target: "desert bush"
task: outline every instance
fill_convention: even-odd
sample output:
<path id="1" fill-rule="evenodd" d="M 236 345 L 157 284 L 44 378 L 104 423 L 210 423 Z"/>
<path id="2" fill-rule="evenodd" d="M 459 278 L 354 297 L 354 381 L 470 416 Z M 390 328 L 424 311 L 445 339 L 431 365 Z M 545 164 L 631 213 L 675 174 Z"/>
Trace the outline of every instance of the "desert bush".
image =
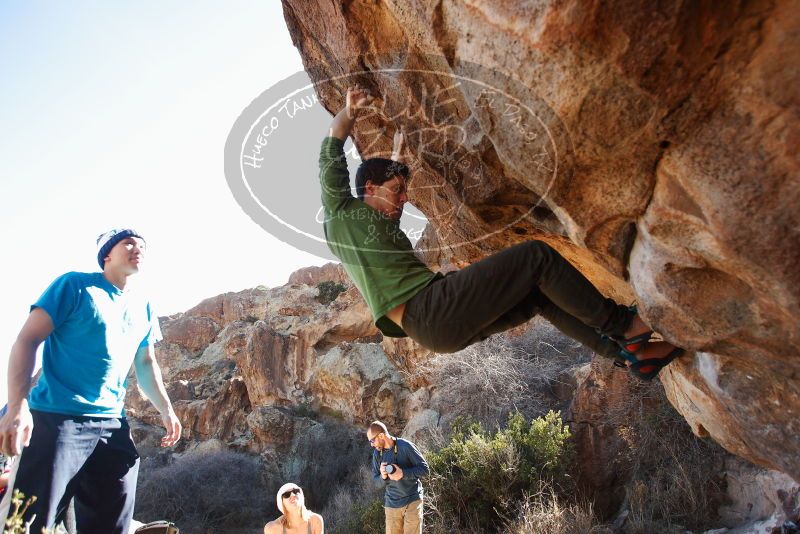
<path id="1" fill-rule="evenodd" d="M 13 492 L 4 528 L 0 529 L 5 534 L 27 534 L 30 529 L 30 524 L 33 520 L 26 522 L 23 519 L 29 507 L 37 501 L 37 496 L 32 496 L 28 497 L 20 491 L 15 489 Z M 43 528 L 41 534 L 50 534 L 54 531 Z"/>
<path id="2" fill-rule="evenodd" d="M 590 504 L 569 503 L 548 488 L 544 488 L 536 495 L 524 497 L 518 507 L 517 516 L 507 523 L 504 532 L 508 534 L 610 534 L 611 530 L 601 524 L 595 515 Z"/>
<path id="3" fill-rule="evenodd" d="M 492 428 L 503 423 L 511 412 L 518 412 L 532 419 L 557 408 L 560 402 L 553 394 L 553 387 L 565 370 L 589 361 L 590 352 L 578 343 L 568 339 L 546 322 L 536 319 L 521 336 L 499 334 L 451 355 L 439 355 L 417 369 L 426 381 L 437 385 L 436 409 L 442 413 L 457 413 L 480 422 L 485 428 Z"/>
<path id="4" fill-rule="evenodd" d="M 437 451 L 430 452 L 427 456 L 431 471 L 427 485 L 428 503 L 433 513 L 434 532 L 449 532 L 454 528 L 460 532 L 477 531 L 489 532 L 498 531 L 506 518 L 512 516 L 520 495 L 539 492 L 543 486 L 550 487 L 558 494 L 567 494 L 573 486 L 568 468 L 573 454 L 568 431 L 557 413 L 549 412 L 546 416 L 527 422 L 518 412 L 509 416 L 506 428 L 492 432 L 485 431 L 479 423 L 460 421 L 454 424 L 449 443 Z"/>
<path id="5" fill-rule="evenodd" d="M 354 427 L 335 418 L 319 414 L 317 423 L 297 436 L 293 450 L 282 461 L 280 473 L 276 473 L 278 482 L 282 483 L 288 480 L 295 481 L 306 490 L 306 497 L 309 508 L 316 511 L 323 508 L 336 492 L 336 488 L 362 466 L 369 466 L 370 450 L 363 429 Z"/>
<path id="6" fill-rule="evenodd" d="M 371 468 L 366 462 L 357 469 L 353 471 L 336 487 L 322 512 L 326 522 L 326 530 L 334 534 L 377 534 L 383 532 L 384 524 L 383 498 L 384 494 L 384 483 L 373 480 Z"/>
<path id="7" fill-rule="evenodd" d="M 537 357 L 548 358 L 552 364 L 562 368 L 578 363 L 584 363 L 589 361 L 592 354 L 591 350 L 584 346 L 579 342 L 565 335 L 544 318 L 537 316 L 530 321 L 519 335 L 511 335 L 507 336 L 509 342 L 513 347 L 522 349 Z"/>
<path id="8" fill-rule="evenodd" d="M 273 501 L 268 494 L 260 474 L 260 463 L 258 458 L 246 454 L 229 451 L 204 453 L 187 453 L 165 464 L 144 460 L 141 465 L 142 472 L 137 490 L 135 517 L 144 522 L 165 519 L 175 522 L 183 532 L 218 532 L 230 528 L 263 526 L 265 503 Z"/>
<path id="9" fill-rule="evenodd" d="M 322 281 L 315 286 L 318 290 L 318 296 L 315 298 L 322 304 L 326 305 L 332 302 L 337 298 L 339 294 L 346 290 L 346 286 L 340 283 L 331 281 Z"/>
<path id="10" fill-rule="evenodd" d="M 629 513 L 625 529 L 628 534 L 683 532 L 687 529 L 700 530 L 714 527 L 717 523 L 717 510 L 724 501 L 724 483 L 720 476 L 724 458 L 728 453 L 712 440 L 696 438 L 685 420 L 667 400 L 663 387 L 657 383 L 635 385 L 624 403 L 615 407 L 608 415 L 611 423 L 617 425 L 627 446 L 623 463 L 630 466 L 626 475 L 629 479 L 626 489 Z"/>

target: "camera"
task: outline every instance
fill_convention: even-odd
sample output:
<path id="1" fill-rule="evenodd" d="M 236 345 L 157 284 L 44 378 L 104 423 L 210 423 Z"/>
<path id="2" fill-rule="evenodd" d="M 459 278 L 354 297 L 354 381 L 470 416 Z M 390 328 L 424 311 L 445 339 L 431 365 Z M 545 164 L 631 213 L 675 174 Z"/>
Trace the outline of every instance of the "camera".
<path id="1" fill-rule="evenodd" d="M 391 474 L 395 472 L 396 468 L 392 464 L 388 464 L 385 466 L 385 470 L 387 474 Z"/>

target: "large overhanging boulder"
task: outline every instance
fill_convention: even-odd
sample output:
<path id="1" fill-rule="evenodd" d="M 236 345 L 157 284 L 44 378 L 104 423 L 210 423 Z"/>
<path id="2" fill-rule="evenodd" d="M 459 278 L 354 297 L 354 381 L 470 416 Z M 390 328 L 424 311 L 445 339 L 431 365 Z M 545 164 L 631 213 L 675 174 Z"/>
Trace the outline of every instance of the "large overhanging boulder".
<path id="1" fill-rule="evenodd" d="M 670 398 L 699 435 L 710 435 L 733 453 L 800 479 L 800 163 L 800 65 L 800 11 L 792 0 L 737 2 L 499 2 L 492 0 L 438 1 L 347 1 L 283 0 L 286 21 L 323 105 L 333 113 L 343 105 L 344 88 L 355 81 L 366 85 L 380 97 L 381 114 L 356 126 L 356 143 L 365 157 L 387 149 L 395 126 L 403 126 L 415 162 L 410 199 L 431 221 L 420 244 L 433 264 L 468 262 L 526 238 L 543 238 L 557 247 L 605 292 L 619 299 L 636 299 L 644 316 L 668 339 L 692 351 L 661 377 Z M 430 95 L 441 95 L 436 108 L 430 107 Z M 518 119 L 508 103 L 526 111 Z"/>

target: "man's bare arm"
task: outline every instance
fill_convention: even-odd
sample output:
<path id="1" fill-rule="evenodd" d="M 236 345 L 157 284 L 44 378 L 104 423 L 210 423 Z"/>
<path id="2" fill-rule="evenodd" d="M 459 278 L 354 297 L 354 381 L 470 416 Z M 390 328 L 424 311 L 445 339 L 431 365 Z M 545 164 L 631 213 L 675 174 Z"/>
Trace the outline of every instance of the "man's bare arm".
<path id="1" fill-rule="evenodd" d="M 408 165 L 410 160 L 412 159 L 409 153 L 407 145 L 405 141 L 405 133 L 399 126 L 395 132 L 393 138 L 393 148 L 391 158 L 391 160 Z"/>
<path id="2" fill-rule="evenodd" d="M 331 124 L 329 132 L 329 136 L 345 141 L 351 132 L 359 111 L 369 106 L 373 100 L 373 98 L 366 89 L 356 86 L 347 88 L 346 103 L 345 107 L 336 114 Z"/>
<path id="3" fill-rule="evenodd" d="M 19 334 L 12 348 L 8 365 L 8 409 L 6 415 L 0 421 L 0 452 L 8 456 L 13 456 L 19 454 L 24 446 L 28 446 L 33 426 L 32 419 L 28 405 L 27 397 L 31 388 L 32 376 L 36 358 L 36 351 L 39 345 L 49 336 L 53 329 L 52 321 L 48 313 L 42 308 L 35 308 L 29 315 Z"/>
<path id="4" fill-rule="evenodd" d="M 137 379 L 142 390 L 161 415 L 163 424 L 167 433 L 161 441 L 161 446 L 168 447 L 173 445 L 181 438 L 182 426 L 174 411 L 163 383 L 162 373 L 155 357 L 154 347 L 150 345 L 141 348 L 137 351 L 134 362 Z"/>

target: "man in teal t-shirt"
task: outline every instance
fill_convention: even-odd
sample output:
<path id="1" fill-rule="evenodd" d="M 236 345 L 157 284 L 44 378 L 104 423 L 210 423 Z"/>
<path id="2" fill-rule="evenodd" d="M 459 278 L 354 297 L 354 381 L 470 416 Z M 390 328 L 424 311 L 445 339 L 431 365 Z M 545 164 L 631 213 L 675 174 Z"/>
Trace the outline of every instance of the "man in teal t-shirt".
<path id="1" fill-rule="evenodd" d="M 37 500 L 26 511 L 25 520 L 34 517 L 31 532 L 50 529 L 63 518 L 68 503 L 74 496 L 78 531 L 82 532 L 127 533 L 133 512 L 139 461 L 124 412 L 126 381 L 129 370 L 134 364 L 139 385 L 160 413 L 167 433 L 161 444 L 169 447 L 180 439 L 181 425 L 168 398 L 154 354 L 154 344 L 161 339 L 158 319 L 147 300 L 135 290 L 127 287 L 128 277 L 138 272 L 145 250 L 144 240 L 132 229 L 111 230 L 99 237 L 97 260 L 103 272 L 87 273 L 71 272 L 58 277 L 31 307 L 31 311 L 13 347 L 9 361 L 8 388 L 8 411 L 0 423 L 0 452 L 7 455 L 21 454 L 16 466 L 12 487 Z M 31 381 L 37 347 L 43 340 L 44 344 L 41 378 L 31 391 Z"/>
<path id="2" fill-rule="evenodd" d="M 461 270 L 444 275 L 433 272 L 415 256 L 412 245 L 399 225 L 407 195 L 408 167 L 396 161 L 380 158 L 364 159 L 356 174 L 356 197 L 351 193 L 347 166 L 343 147 L 355 124 L 358 114 L 369 107 L 372 98 L 366 90 L 358 86 L 348 88 L 345 107 L 333 118 L 328 136 L 323 140 L 319 160 L 325 235 L 330 249 L 340 260 L 372 312 L 376 325 L 387 337 L 409 336 L 424 347 L 437 352 L 454 352 L 494 334 L 515 327 L 539 313 L 567 335 L 579 341 L 600 355 L 629 363 L 631 372 L 647 381 L 684 351 L 666 342 L 651 342 L 653 333 L 633 309 L 606 298 L 576 269 L 548 244 L 537 239 L 524 242 L 487 257 Z"/>

